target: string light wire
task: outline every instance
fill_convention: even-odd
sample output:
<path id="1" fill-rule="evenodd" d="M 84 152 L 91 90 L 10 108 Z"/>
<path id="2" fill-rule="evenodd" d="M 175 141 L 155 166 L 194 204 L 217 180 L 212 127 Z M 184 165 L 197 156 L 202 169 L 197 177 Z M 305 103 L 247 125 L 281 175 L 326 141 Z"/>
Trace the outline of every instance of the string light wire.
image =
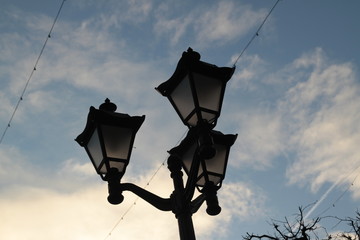
<path id="1" fill-rule="evenodd" d="M 27 89 L 30 82 L 34 74 L 37 69 L 38 64 L 46 46 L 48 41 L 51 37 L 52 32 L 60 14 L 64 4 L 66 0 L 63 0 L 54 19 L 53 23 L 48 33 L 45 41 L 38 56 L 36 60 L 33 68 L 20 95 L 10 118 L 1 136 L 0 140 L 0 144 L 2 143 L 7 132 L 7 131 L 10 127 L 14 117 L 18 109 L 20 104 L 23 100 Z"/>
<path id="2" fill-rule="evenodd" d="M 328 207 L 318 214 L 316 217 L 320 217 L 322 216 L 328 211 L 332 208 L 335 208 L 337 203 L 339 202 L 350 189 L 353 186 L 357 179 L 360 173 L 359 172 L 349 184 L 347 188 L 341 193 L 340 194 L 332 203 L 330 203 L 329 207 Z M 360 164 L 358 167 L 354 169 L 342 179 L 335 185 L 338 186 L 340 185 L 350 178 L 350 176 L 360 168 Z"/>
<path id="3" fill-rule="evenodd" d="M 136 197 L 134 201 L 125 211 L 121 216 L 119 220 L 115 223 L 113 227 L 108 234 L 104 239 L 104 240 L 108 239 L 111 235 L 112 233 L 117 227 L 124 219 L 124 218 L 136 204 L 140 197 Z M 143 188 L 146 189 L 150 184 L 150 183 L 154 178 L 163 166 L 165 165 L 166 159 L 160 164 L 160 165 L 154 173 L 150 178 L 145 187 Z"/>
<path id="4" fill-rule="evenodd" d="M 233 65 L 235 67 L 237 63 L 241 57 L 247 49 L 251 44 L 256 37 L 259 36 L 259 33 L 265 23 L 279 2 L 281 0 L 277 0 L 276 2 L 271 9 L 260 25 L 257 30 L 249 41 L 239 55 L 235 61 Z"/>

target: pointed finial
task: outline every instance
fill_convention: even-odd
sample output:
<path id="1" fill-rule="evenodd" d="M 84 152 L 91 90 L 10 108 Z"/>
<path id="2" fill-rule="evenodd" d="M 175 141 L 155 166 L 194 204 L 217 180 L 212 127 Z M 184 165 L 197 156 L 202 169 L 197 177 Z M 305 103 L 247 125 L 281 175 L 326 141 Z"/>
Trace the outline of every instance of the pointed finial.
<path id="1" fill-rule="evenodd" d="M 107 98 L 106 97 L 105 103 L 101 104 L 99 107 L 100 110 L 111 111 L 111 112 L 115 112 L 117 108 L 117 106 L 113 103 Z"/>

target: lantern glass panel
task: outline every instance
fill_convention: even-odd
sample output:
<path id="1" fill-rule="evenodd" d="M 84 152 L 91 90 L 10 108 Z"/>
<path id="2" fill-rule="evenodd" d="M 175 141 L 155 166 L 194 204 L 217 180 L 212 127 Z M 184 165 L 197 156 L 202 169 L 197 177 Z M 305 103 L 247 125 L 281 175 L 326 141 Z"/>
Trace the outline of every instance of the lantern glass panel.
<path id="1" fill-rule="evenodd" d="M 177 109 L 183 120 L 187 118 L 191 113 L 194 109 L 195 107 L 191 89 L 190 84 L 189 76 L 187 74 L 186 76 L 178 85 L 173 91 L 171 94 L 171 99 L 172 97 L 173 102 L 176 106 Z M 197 121 L 196 117 L 195 115 L 195 120 L 193 116 L 191 121 L 194 121 L 196 125 Z"/>
<path id="2" fill-rule="evenodd" d="M 206 180 L 205 175 L 206 175 L 209 181 L 214 183 L 216 185 L 220 184 L 223 178 L 225 170 L 226 158 L 227 152 L 228 147 L 223 145 L 217 144 L 214 145 L 214 146 L 216 150 L 216 154 L 213 158 L 209 159 L 204 159 L 202 163 L 206 166 L 201 165 L 199 169 L 199 171 L 197 185 L 201 187 L 205 186 L 206 182 Z M 205 170 L 204 172 L 204 168 L 205 166 Z"/>
<path id="3" fill-rule="evenodd" d="M 87 148 L 90 156 L 97 170 L 99 169 L 100 164 L 101 164 L 103 159 L 103 155 L 99 138 L 98 130 L 96 129 L 95 129 L 87 145 Z"/>
<path id="4" fill-rule="evenodd" d="M 189 173 L 193 162 L 194 157 L 194 153 L 196 149 L 197 145 L 195 144 L 193 144 L 189 150 L 182 156 L 182 160 L 185 170 L 187 174 Z"/>
<path id="5" fill-rule="evenodd" d="M 198 124 L 198 119 L 196 114 L 195 111 L 191 118 L 187 120 L 188 124 L 192 126 L 196 126 L 197 122 Z"/>
<path id="6" fill-rule="evenodd" d="M 106 174 L 107 172 L 106 166 L 104 163 L 99 170 L 99 173 L 102 174 Z"/>
<path id="7" fill-rule="evenodd" d="M 213 78 L 203 75 L 197 73 L 193 73 L 193 76 L 198 99 L 200 108 L 205 109 L 211 110 L 212 111 L 219 112 L 222 86 L 223 84 L 221 80 Z M 205 119 L 209 121 L 214 119 L 215 118 L 215 114 L 207 114 L 202 116 L 204 120 Z"/>
<path id="8" fill-rule="evenodd" d="M 196 184 L 198 186 L 204 186 L 206 181 L 205 180 L 203 169 L 202 164 L 200 164 L 199 169 L 198 176 L 198 180 Z"/>
<path id="9" fill-rule="evenodd" d="M 110 168 L 116 168 L 118 169 L 120 173 L 124 172 L 125 168 L 125 163 L 123 162 L 113 161 L 109 161 L 109 164 Z"/>
<path id="10" fill-rule="evenodd" d="M 221 175 L 225 174 L 224 173 L 224 170 L 226 158 L 227 149 L 228 147 L 223 145 L 215 144 L 216 151 L 216 155 L 213 158 L 205 160 L 206 168 L 207 172 L 214 173 Z"/>
<path id="11" fill-rule="evenodd" d="M 220 184 L 222 179 L 220 176 L 215 175 L 211 175 L 211 173 L 208 173 L 208 178 L 210 182 L 213 182 L 215 186 Z M 203 172 L 201 173 L 203 173 L 199 179 L 198 180 L 196 184 L 199 187 L 203 187 L 207 184 L 206 183 L 205 177 Z"/>
<path id="12" fill-rule="evenodd" d="M 104 140 L 104 143 L 107 157 L 111 158 L 122 159 L 127 160 L 128 156 L 129 156 L 130 146 L 132 138 L 132 130 L 127 128 L 122 128 L 114 126 L 102 125 L 101 127 Z"/>
<path id="13" fill-rule="evenodd" d="M 202 111 L 201 113 L 202 115 L 202 119 L 209 123 L 213 123 L 216 119 L 216 114 L 214 113 L 206 112 Z"/>
<path id="14" fill-rule="evenodd" d="M 219 185 L 222 179 L 220 176 L 212 175 L 207 176 L 209 177 L 209 182 L 213 182 L 215 186 Z"/>

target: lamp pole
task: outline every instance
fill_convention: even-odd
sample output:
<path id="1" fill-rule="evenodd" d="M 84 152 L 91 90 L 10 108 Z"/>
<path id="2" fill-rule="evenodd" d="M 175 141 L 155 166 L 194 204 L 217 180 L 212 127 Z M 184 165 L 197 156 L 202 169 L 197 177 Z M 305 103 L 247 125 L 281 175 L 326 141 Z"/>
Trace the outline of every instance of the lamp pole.
<path id="1" fill-rule="evenodd" d="M 171 154 L 168 160 L 168 167 L 171 173 L 171 178 L 173 179 L 174 191 L 172 195 L 174 203 L 175 202 L 173 211 L 178 221 L 179 230 L 180 238 L 182 240 L 195 240 L 195 234 L 192 220 L 192 216 L 190 202 L 186 198 L 184 185 L 182 176 L 183 176 L 181 169 L 182 168 L 181 163 L 177 157 Z"/>
<path id="2" fill-rule="evenodd" d="M 86 151 L 97 172 L 103 180 L 108 182 L 108 201 L 112 204 L 119 204 L 124 200 L 123 191 L 130 191 L 160 210 L 173 212 L 178 222 L 180 240 L 195 240 L 195 233 L 192 219 L 192 215 L 197 212 L 201 205 L 206 201 L 207 207 L 206 212 L 210 215 L 214 216 L 219 214 L 221 210 L 216 193 L 221 187 L 225 174 L 230 149 L 238 135 L 226 134 L 213 130 L 220 114 L 226 83 L 231 77 L 235 69 L 226 67 L 222 68 L 200 61 L 200 55 L 189 48 L 188 52 L 184 52 L 172 77 L 167 81 L 161 84 L 156 88 L 162 95 L 167 97 L 175 109 L 182 121 L 190 129 L 179 145 L 170 150 L 167 162 L 174 188 L 169 198 L 162 198 L 132 183 L 120 183 L 129 162 L 136 134 L 145 119 L 145 116 L 130 116 L 126 114 L 116 112 L 116 105 L 108 99 L 97 109 L 91 106 L 84 131 L 75 139 Z M 196 188 L 200 193 L 199 197 L 193 199 Z M 188 177 L 185 185 L 183 177 L 184 170 Z"/>

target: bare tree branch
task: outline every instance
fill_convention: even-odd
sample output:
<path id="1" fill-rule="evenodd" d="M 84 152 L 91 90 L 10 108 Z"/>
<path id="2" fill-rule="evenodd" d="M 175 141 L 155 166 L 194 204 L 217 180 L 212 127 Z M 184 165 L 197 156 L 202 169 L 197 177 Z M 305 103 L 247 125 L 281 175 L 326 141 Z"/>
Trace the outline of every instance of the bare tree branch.
<path id="1" fill-rule="evenodd" d="M 285 221 L 281 221 L 273 220 L 272 224 L 274 229 L 274 234 L 272 235 L 265 234 L 261 235 L 249 234 L 249 233 L 243 238 L 246 240 L 260 239 L 260 240 L 264 239 L 273 240 L 310 240 L 311 236 L 317 240 L 319 240 L 319 238 L 315 231 L 318 229 L 318 224 L 321 220 L 320 218 L 316 218 L 312 220 L 306 221 L 303 214 L 303 208 L 299 206 L 299 212 L 295 218 L 295 223 L 291 223 L 285 216 Z"/>
<path id="2" fill-rule="evenodd" d="M 344 218 L 334 217 L 332 217 L 340 221 L 334 226 L 340 225 L 338 224 L 342 223 L 346 223 L 349 227 L 350 225 L 350 230 L 346 231 L 343 232 L 332 237 L 338 238 L 342 238 L 348 240 L 360 240 L 360 211 L 358 210 L 357 209 L 355 218 L 351 217 Z"/>
<path id="3" fill-rule="evenodd" d="M 248 234 L 242 238 L 245 240 L 360 240 L 360 212 L 358 209 L 356 212 L 356 216 L 352 217 L 342 218 L 330 216 L 321 218 L 319 217 L 309 220 L 304 218 L 304 208 L 299 207 L 299 212 L 295 216 L 293 221 L 289 221 L 287 217 L 283 218 L 286 220 L 281 221 L 272 219 L 270 224 L 271 224 L 274 230 L 274 234 L 266 234 L 260 235 L 252 234 L 246 233 Z M 337 219 L 338 223 L 332 228 L 339 226 L 341 224 L 345 224 L 350 228 L 346 231 L 342 231 L 337 233 L 332 234 L 328 234 L 327 230 L 318 223 L 324 218 L 328 218 Z M 321 237 L 320 239 L 319 234 Z"/>

